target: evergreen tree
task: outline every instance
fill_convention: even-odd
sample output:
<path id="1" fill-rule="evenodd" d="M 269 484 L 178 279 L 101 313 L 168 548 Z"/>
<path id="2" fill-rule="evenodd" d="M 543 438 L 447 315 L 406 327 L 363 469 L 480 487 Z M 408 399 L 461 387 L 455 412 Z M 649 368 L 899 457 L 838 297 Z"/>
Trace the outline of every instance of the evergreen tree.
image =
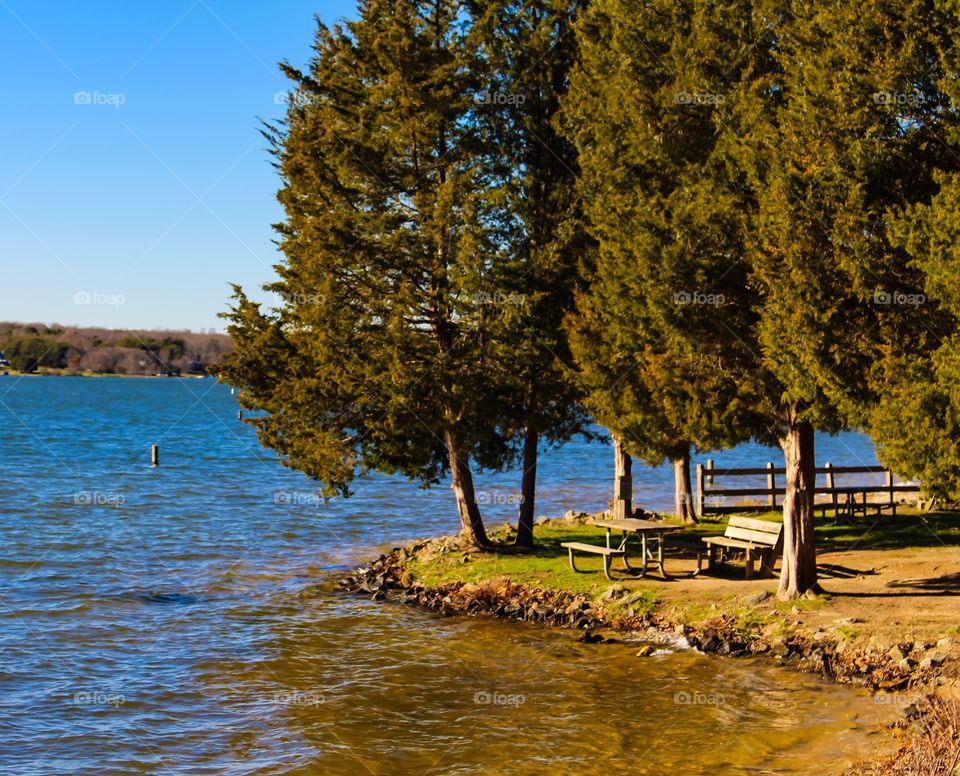
<path id="1" fill-rule="evenodd" d="M 578 300 L 578 314 L 569 321 L 575 358 L 588 391 L 587 407 L 622 440 L 628 451 L 652 465 L 675 460 L 679 516 L 690 517 L 689 456 L 691 443 L 707 450 L 732 445 L 763 431 L 767 424 L 759 406 L 766 387 L 748 343 L 754 320 L 743 255 L 742 213 L 747 204 L 719 142 L 718 116 L 728 84 L 723 77 L 732 62 L 751 65 L 749 41 L 742 27 L 747 10 L 726 2 L 685 6 L 667 2 L 642 3 L 634 0 L 598 0 L 580 23 L 582 58 L 563 112 L 565 125 L 581 153 L 583 201 L 588 202 L 589 229 L 598 242 L 595 267 L 584 267 L 585 287 Z"/>
<path id="2" fill-rule="evenodd" d="M 939 154 L 901 109 L 892 109 L 884 94 L 912 94 L 931 80 L 929 38 L 934 9 L 930 3 L 877 1 L 854 6 L 808 2 L 771 3 L 764 18 L 775 63 L 768 77 L 742 83 L 731 119 L 734 140 L 756 201 L 750 227 L 747 254 L 760 301 L 756 350 L 781 387 L 775 415 L 787 464 L 787 492 L 784 505 L 784 561 L 779 593 L 786 598 L 817 588 L 813 527 L 815 475 L 814 428 L 832 430 L 864 423 L 876 399 L 874 373 L 889 348 L 911 349 L 929 338 L 923 321 L 911 310 L 883 303 L 890 290 L 916 285 L 920 278 L 890 240 L 889 223 L 892 210 L 929 197 L 931 166 Z"/>
<path id="3" fill-rule="evenodd" d="M 919 141 L 910 118 L 890 109 L 876 94 L 930 78 L 920 63 L 929 61 L 930 4 L 871 2 L 868 8 L 801 2 L 708 1 L 691 6 L 623 0 L 597 0 L 583 24 L 583 67 L 575 76 L 567 118 L 577 139 L 592 229 L 600 244 L 591 304 L 605 317 L 604 334 L 655 402 L 656 417 L 670 418 L 680 437 L 707 448 L 752 437 L 781 443 L 787 465 L 782 598 L 817 590 L 813 524 L 815 477 L 814 428 L 833 430 L 864 422 L 876 397 L 873 375 L 883 353 L 924 342 L 920 320 L 874 303 L 885 286 L 899 289 L 917 279 L 890 241 L 887 226 L 891 209 L 929 194 L 930 144 Z"/>
<path id="4" fill-rule="evenodd" d="M 580 395 L 564 366 L 571 360 L 560 323 L 571 306 L 579 255 L 585 242 L 577 221 L 578 207 L 575 188 L 577 164 L 575 147 L 557 132 L 554 121 L 576 53 L 576 40 L 570 24 L 585 0 L 474 0 L 468 5 L 473 15 L 472 40 L 475 46 L 478 79 L 476 98 L 478 127 L 490 141 L 493 155 L 486 161 L 492 184 L 487 196 L 496 197 L 504 259 L 488 269 L 489 291 L 498 321 L 495 367 L 498 384 L 514 396 L 515 423 L 522 448 L 521 496 L 516 543 L 527 548 L 533 544 L 538 446 L 543 440 L 561 444 L 576 433 L 585 433 L 586 416 L 579 401 Z"/>
<path id="5" fill-rule="evenodd" d="M 870 430 L 877 443 L 880 460 L 903 476 L 919 478 L 927 494 L 949 501 L 960 500 L 960 454 L 956 442 L 960 424 L 960 335 L 957 328 L 960 317 L 960 255 L 957 248 L 960 238 L 960 89 L 955 75 L 960 69 L 960 57 L 954 45 L 960 26 L 957 9 L 942 3 L 912 5 L 914 27 L 901 42 L 903 53 L 898 67 L 885 71 L 879 101 L 889 120 L 912 146 L 914 167 L 904 172 L 913 196 L 890 214 L 893 243 L 906 254 L 898 272 L 887 274 L 878 299 L 882 322 L 888 330 L 877 388 L 879 398 L 870 415 Z M 913 327 L 912 337 L 899 335 L 907 323 Z"/>
<path id="6" fill-rule="evenodd" d="M 400 473 L 429 485 L 450 474 L 465 539 L 480 546 L 487 541 L 474 490 L 471 464 L 500 469 L 511 461 L 510 429 L 500 430 L 510 402 L 491 367 L 497 356 L 483 297 L 488 269 L 502 260 L 504 247 L 487 225 L 497 219 L 483 162 L 489 155 L 472 121 L 472 63 L 466 43 L 467 21 L 452 0 L 367 0 L 360 5 L 360 19 L 331 29 L 320 24 L 309 73 L 284 67 L 295 83 L 285 123 L 268 129 L 284 184 L 279 196 L 287 217 L 277 228 L 285 261 L 278 265 L 279 281 L 269 287 L 285 300 L 276 311 L 264 311 L 238 293 L 229 329 L 238 346 L 219 373 L 224 380 L 240 387 L 243 405 L 266 413 L 254 419 L 262 442 L 276 449 L 287 463 L 321 480 L 326 491 L 347 494 L 356 468 Z"/>

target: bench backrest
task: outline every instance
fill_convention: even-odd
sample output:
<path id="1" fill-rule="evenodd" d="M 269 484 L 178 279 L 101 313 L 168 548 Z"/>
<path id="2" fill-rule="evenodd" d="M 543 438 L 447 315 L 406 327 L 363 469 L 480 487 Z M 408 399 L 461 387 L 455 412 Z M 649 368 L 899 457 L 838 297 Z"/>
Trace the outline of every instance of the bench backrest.
<path id="1" fill-rule="evenodd" d="M 750 542 L 756 544 L 767 545 L 775 547 L 779 545 L 782 533 L 783 523 L 773 522 L 738 516 L 732 516 L 729 521 L 724 533 L 724 537 Z"/>

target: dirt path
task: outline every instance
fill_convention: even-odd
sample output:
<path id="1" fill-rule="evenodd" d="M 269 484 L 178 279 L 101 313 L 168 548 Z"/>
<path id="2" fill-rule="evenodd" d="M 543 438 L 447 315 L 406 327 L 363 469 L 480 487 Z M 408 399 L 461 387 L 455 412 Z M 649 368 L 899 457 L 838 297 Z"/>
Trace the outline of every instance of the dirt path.
<path id="1" fill-rule="evenodd" d="M 960 632 L 960 547 L 940 547 L 933 548 L 835 551 L 819 553 L 818 560 L 821 583 L 829 596 L 815 607 L 800 606 L 794 613 L 805 627 L 830 630 L 842 624 L 881 643 L 932 641 Z M 695 578 L 679 578 L 672 582 L 657 584 L 653 589 L 664 602 L 686 602 L 740 598 L 763 591 L 776 591 L 777 579 L 743 580 L 743 565 L 732 564 L 719 576 L 702 575 Z M 682 573 L 693 569 L 691 561 L 671 560 L 667 565 L 668 572 Z M 772 600 L 756 609 L 772 609 L 775 604 Z"/>

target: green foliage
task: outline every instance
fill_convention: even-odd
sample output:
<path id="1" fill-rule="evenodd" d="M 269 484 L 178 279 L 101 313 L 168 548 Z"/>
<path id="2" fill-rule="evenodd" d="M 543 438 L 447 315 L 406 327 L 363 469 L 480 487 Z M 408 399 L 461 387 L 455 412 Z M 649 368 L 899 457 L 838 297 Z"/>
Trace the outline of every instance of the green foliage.
<path id="1" fill-rule="evenodd" d="M 752 65 L 749 35 L 743 31 L 745 7 L 720 2 L 686 6 L 668 2 L 639 3 L 628 0 L 602 0 L 593 4 L 580 23 L 582 55 L 564 111 L 564 124 L 581 151 L 581 191 L 588 210 L 590 229 L 598 244 L 595 260 L 586 264 L 577 313 L 568 323 L 577 366 L 589 392 L 587 405 L 597 418 L 623 438 L 629 452 L 652 464 L 680 455 L 692 442 L 707 450 L 732 445 L 765 429 L 766 421 L 760 414 L 765 386 L 752 349 L 751 327 L 756 319 L 743 252 L 742 216 L 748 205 L 723 145 L 722 94 L 740 70 L 725 71 L 725 62 L 746 69 Z"/>
<path id="2" fill-rule="evenodd" d="M 910 10 L 924 9 L 924 14 L 913 20 L 913 34 L 902 43 L 908 52 L 915 52 L 916 64 L 900 77 L 899 88 L 910 97 L 907 103 L 892 110 L 907 139 L 918 149 L 913 165 L 904 172 L 906 190 L 919 193 L 891 212 L 892 240 L 904 255 L 895 270 L 910 283 L 891 285 L 888 317 L 898 314 L 914 321 L 917 333 L 908 338 L 892 339 L 881 369 L 876 370 L 881 394 L 871 413 L 869 427 L 878 444 L 879 459 L 902 475 L 920 479 L 929 494 L 956 501 L 960 496 L 960 454 L 956 442 L 960 421 L 960 394 L 957 389 L 960 372 L 960 354 L 957 325 L 960 308 L 960 254 L 957 249 L 960 232 L 960 91 L 955 74 L 960 66 L 954 38 L 960 26 L 957 8 L 951 4 L 910 4 Z"/>
<path id="3" fill-rule="evenodd" d="M 583 429 L 586 417 L 560 364 L 566 352 L 559 323 L 571 300 L 576 271 L 575 152 L 551 124 L 575 48 L 565 31 L 577 2 L 544 9 L 530 2 L 476 1 L 464 11 L 455 1 L 392 3 L 376 0 L 363 4 L 359 20 L 330 29 L 320 24 L 308 73 L 283 66 L 295 85 L 285 123 L 266 128 L 284 184 L 279 196 L 286 218 L 277 227 L 284 260 L 277 268 L 280 279 L 268 287 L 284 300 L 276 310 L 262 309 L 237 289 L 229 321 L 237 348 L 218 374 L 241 389 L 241 403 L 254 410 L 261 441 L 279 452 L 285 462 L 320 480 L 326 492 L 346 494 L 358 469 L 398 473 L 430 485 L 451 472 L 464 526 L 482 533 L 469 466 L 500 469 L 516 460 L 524 434 L 535 454 L 537 437 L 560 442 Z"/>
<path id="4" fill-rule="evenodd" d="M 13 369 L 28 373 L 34 372 L 39 368 L 61 369 L 65 366 L 68 347 L 54 339 L 37 336 L 18 336 L 5 340 L 4 345 L 5 354 Z"/>
<path id="5" fill-rule="evenodd" d="M 118 339 L 115 346 L 123 348 L 134 348 L 146 351 L 168 362 L 177 360 L 182 357 L 186 349 L 185 341 L 180 338 L 165 337 L 161 339 L 149 337 L 128 336 Z"/>
<path id="6" fill-rule="evenodd" d="M 346 493 L 357 456 L 367 466 L 436 483 L 448 469 L 445 434 L 456 431 L 467 455 L 495 467 L 508 457 L 505 443 L 486 432 L 497 391 L 484 364 L 493 356 L 482 338 L 481 309 L 474 303 L 480 270 L 495 253 L 480 225 L 487 207 L 477 194 L 476 155 L 464 124 L 471 106 L 466 89 L 462 41 L 454 5 L 372 2 L 364 5 L 361 19 L 345 28 L 319 28 L 309 75 L 286 68 L 297 87 L 285 125 L 268 129 L 285 185 L 279 195 L 287 220 L 277 227 L 286 260 L 278 269 L 281 279 L 269 287 L 286 301 L 277 312 L 262 312 L 239 294 L 229 329 L 238 345 L 220 375 L 241 388 L 246 405 L 268 413 L 256 420 L 263 442 L 277 449 L 288 463 L 321 480 L 328 490 Z"/>

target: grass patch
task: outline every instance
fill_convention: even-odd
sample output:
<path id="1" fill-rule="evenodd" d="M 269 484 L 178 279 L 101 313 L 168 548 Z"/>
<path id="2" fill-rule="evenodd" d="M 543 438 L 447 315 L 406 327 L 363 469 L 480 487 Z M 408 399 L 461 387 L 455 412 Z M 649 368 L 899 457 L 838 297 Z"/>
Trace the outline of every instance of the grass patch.
<path id="1" fill-rule="evenodd" d="M 835 631 L 844 641 L 853 642 L 858 638 L 859 632 L 853 627 L 846 625 L 836 627 Z"/>
<path id="2" fill-rule="evenodd" d="M 960 513 L 943 511 L 926 513 L 899 510 L 896 518 L 889 514 L 849 520 L 835 524 L 832 517 L 818 519 L 815 529 L 818 546 L 824 549 L 848 549 L 855 544 L 858 549 L 886 549 L 917 548 L 948 545 L 953 546 L 960 545 Z"/>
<path id="3" fill-rule="evenodd" d="M 692 602 L 675 608 L 676 620 L 700 629 L 716 619 L 723 618 L 726 624 L 741 640 L 745 641 L 772 623 L 781 622 L 775 615 L 758 611 L 754 608 L 735 601 L 728 600 L 709 604 L 698 602 Z"/>
<path id="4" fill-rule="evenodd" d="M 557 525 L 537 526 L 534 550 L 529 553 L 518 553 L 508 546 L 499 551 L 476 553 L 449 553 L 427 561 L 417 558 L 408 567 L 413 576 L 429 587 L 451 582 L 481 582 L 498 578 L 508 578 L 513 582 L 546 589 L 566 590 L 595 597 L 613 585 L 602 573 L 602 559 L 598 556 L 577 555 L 577 565 L 589 573 L 575 573 L 569 567 L 567 550 L 560 546 L 563 542 L 578 541 L 602 545 L 604 541 L 604 533 L 595 526 Z M 658 582 L 627 578 L 616 573 L 622 566 L 622 561 L 614 558 L 612 566 L 616 584 L 622 585 L 630 591 L 641 590 L 649 593 L 649 604 L 638 600 L 634 605 L 638 613 L 652 607 Z M 640 539 L 631 537 L 628 551 L 635 557 L 640 555 Z M 504 538 L 502 532 L 495 532 L 490 536 L 495 540 Z"/>

